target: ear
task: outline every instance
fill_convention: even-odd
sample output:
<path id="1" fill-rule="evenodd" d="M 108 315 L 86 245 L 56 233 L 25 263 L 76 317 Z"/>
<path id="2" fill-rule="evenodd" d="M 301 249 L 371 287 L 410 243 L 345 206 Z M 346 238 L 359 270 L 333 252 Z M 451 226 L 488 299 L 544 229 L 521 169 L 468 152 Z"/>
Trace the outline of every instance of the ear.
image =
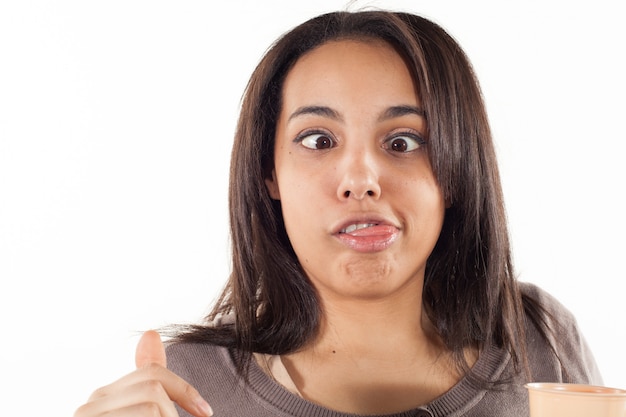
<path id="1" fill-rule="evenodd" d="M 275 200 L 280 200 L 280 194 L 278 184 L 276 177 L 275 170 L 272 170 L 271 174 L 271 178 L 267 178 L 265 179 L 265 183 L 269 193 L 270 197 Z"/>

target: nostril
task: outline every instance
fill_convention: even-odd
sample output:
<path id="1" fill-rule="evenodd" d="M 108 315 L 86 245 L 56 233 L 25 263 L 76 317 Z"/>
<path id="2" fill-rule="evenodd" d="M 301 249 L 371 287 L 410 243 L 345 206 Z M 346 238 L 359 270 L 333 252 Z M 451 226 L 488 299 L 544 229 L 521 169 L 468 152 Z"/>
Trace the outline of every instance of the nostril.
<path id="1" fill-rule="evenodd" d="M 356 194 L 349 190 L 345 190 L 342 194 L 344 198 L 354 197 L 355 198 L 359 198 L 359 194 Z M 362 198 L 366 196 L 366 195 L 372 197 L 376 196 L 376 192 L 372 190 L 367 190 L 365 193 L 360 195 L 360 198 Z"/>

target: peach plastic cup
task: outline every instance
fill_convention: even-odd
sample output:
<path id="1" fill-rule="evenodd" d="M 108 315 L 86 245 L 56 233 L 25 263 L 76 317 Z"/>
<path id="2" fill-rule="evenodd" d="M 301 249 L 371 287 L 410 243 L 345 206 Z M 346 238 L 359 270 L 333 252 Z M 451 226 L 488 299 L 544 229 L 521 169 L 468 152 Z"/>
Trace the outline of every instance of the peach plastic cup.
<path id="1" fill-rule="evenodd" d="M 626 417 L 626 390 L 591 385 L 559 383 L 530 383 L 525 385 L 529 393 L 530 417 Z"/>

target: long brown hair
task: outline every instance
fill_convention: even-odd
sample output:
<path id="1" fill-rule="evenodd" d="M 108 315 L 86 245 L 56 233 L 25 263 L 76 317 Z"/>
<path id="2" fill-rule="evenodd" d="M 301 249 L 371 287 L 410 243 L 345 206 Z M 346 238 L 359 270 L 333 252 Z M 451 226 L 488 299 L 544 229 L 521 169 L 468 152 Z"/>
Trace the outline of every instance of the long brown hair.
<path id="1" fill-rule="evenodd" d="M 518 365 L 524 361 L 524 305 L 514 276 L 500 181 L 489 125 L 479 85 L 468 59 L 457 43 L 437 24 L 413 14 L 380 11 L 330 13 L 313 18 L 285 34 L 270 48 L 253 73 L 245 92 L 232 152 L 229 195 L 232 248 L 232 272 L 225 289 L 207 320 L 226 314 L 234 314 L 236 321 L 216 325 L 194 326 L 178 339 L 193 341 L 206 341 L 238 349 L 245 363 L 253 352 L 280 354 L 294 351 L 311 339 L 318 327 L 320 311 L 316 292 L 300 266 L 284 227 L 280 204 L 270 198 L 264 182 L 273 168 L 275 127 L 281 107 L 281 90 L 286 74 L 301 56 L 328 41 L 344 39 L 381 40 L 389 44 L 404 58 L 411 73 L 426 114 L 428 130 L 429 155 L 434 172 L 448 204 L 440 237 L 427 262 L 423 298 L 425 310 L 449 349 L 455 354 L 460 367 L 467 370 L 462 352 L 468 347 L 483 348 L 492 344 L 508 350 Z"/>

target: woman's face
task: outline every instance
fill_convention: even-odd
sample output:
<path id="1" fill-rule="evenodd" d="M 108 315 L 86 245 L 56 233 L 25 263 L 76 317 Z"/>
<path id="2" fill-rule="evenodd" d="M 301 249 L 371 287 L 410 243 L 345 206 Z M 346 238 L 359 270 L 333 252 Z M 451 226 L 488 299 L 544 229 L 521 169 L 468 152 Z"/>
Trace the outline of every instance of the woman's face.
<path id="1" fill-rule="evenodd" d="M 444 217 L 444 199 L 431 169 L 425 140 L 427 125 L 413 81 L 403 60 L 392 48 L 381 42 L 345 41 L 328 42 L 301 57 L 287 75 L 282 92 L 282 105 L 275 138 L 275 167 L 272 178 L 266 181 L 271 197 L 280 200 L 287 232 L 302 267 L 322 298 L 378 298 L 408 292 L 420 297 L 426 261 L 438 238 Z"/>

